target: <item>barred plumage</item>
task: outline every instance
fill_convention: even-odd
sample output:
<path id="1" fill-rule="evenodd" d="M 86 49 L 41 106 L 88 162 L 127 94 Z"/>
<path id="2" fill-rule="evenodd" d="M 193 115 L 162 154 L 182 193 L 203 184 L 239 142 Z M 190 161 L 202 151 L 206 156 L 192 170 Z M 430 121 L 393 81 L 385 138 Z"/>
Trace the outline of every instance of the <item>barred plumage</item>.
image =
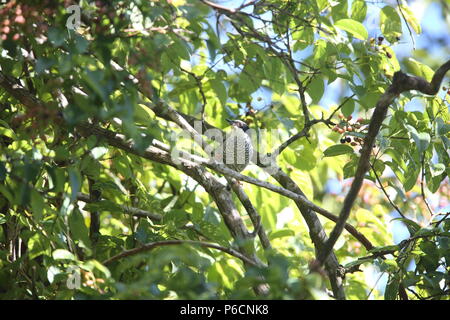
<path id="1" fill-rule="evenodd" d="M 223 163 L 232 169 L 238 172 L 243 171 L 249 163 L 253 153 L 253 149 L 249 135 L 245 132 L 249 129 L 245 122 L 238 120 L 228 120 L 232 125 L 233 129 L 226 137 L 224 143 L 217 148 L 214 155 L 216 161 Z"/>

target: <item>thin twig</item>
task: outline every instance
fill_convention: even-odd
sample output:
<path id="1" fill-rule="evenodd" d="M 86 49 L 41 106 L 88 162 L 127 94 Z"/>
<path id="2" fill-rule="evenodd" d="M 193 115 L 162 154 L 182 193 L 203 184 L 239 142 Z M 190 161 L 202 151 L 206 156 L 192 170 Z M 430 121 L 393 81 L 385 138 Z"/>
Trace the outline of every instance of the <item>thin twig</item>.
<path id="1" fill-rule="evenodd" d="M 415 47 L 415 40 L 412 33 L 411 29 L 407 20 L 401 7 L 399 0 L 396 1 L 400 12 L 403 18 L 409 32 L 411 39 L 412 39 L 413 49 L 413 50 L 417 49 Z"/>
<path id="2" fill-rule="evenodd" d="M 434 215 L 434 214 L 429 205 L 426 199 L 424 187 L 425 173 L 424 158 L 425 160 L 425 151 L 422 156 L 421 163 L 421 180 L 420 184 L 421 188 L 421 195 L 426 206 L 430 214 L 430 221 L 431 221 Z"/>
<path id="3" fill-rule="evenodd" d="M 345 104 L 348 101 L 353 98 L 356 94 L 353 94 L 345 99 L 344 100 L 330 115 L 328 119 L 329 120 L 331 121 L 332 117 L 334 116 L 336 112 L 340 110 Z"/>
<path id="4" fill-rule="evenodd" d="M 250 233 L 252 237 L 258 235 L 261 242 L 263 248 L 267 250 L 272 248 L 268 237 L 265 231 L 261 221 L 261 217 L 251 202 L 249 198 L 237 181 L 238 180 L 231 179 L 226 177 L 227 181 L 242 204 L 246 210 L 253 224 L 254 228 L 253 232 Z"/>
<path id="5" fill-rule="evenodd" d="M 149 218 L 151 220 L 156 222 L 160 222 L 162 220 L 162 216 L 158 214 L 137 208 L 125 205 L 114 204 L 118 207 L 125 212 L 134 216 L 141 217 Z M 87 203 L 93 203 L 95 202 L 89 195 L 81 193 L 77 193 L 77 199 L 80 201 Z"/>
<path id="6" fill-rule="evenodd" d="M 388 201 L 391 205 L 399 214 L 402 218 L 406 219 L 405 215 L 404 215 L 398 207 L 391 199 L 384 187 L 382 183 L 380 178 L 376 172 L 376 171 L 371 162 L 370 165 L 370 166 L 372 170 L 374 173 L 376 179 L 379 184 L 382 191 L 386 197 Z"/>

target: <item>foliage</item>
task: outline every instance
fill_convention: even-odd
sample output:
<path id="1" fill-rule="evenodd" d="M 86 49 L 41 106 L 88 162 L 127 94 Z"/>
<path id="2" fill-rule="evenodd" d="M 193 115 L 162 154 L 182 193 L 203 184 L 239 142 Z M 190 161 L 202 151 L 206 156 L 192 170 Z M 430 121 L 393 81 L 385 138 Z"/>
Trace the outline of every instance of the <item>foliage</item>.
<path id="1" fill-rule="evenodd" d="M 25 90 L 15 94 L 0 80 L 0 298 L 11 299 L 325 299 L 331 290 L 324 271 L 311 272 L 317 248 L 311 240 L 311 232 L 294 201 L 257 185 L 243 183 L 243 189 L 261 217 L 261 223 L 272 247 L 267 249 L 257 237 L 241 243 L 234 229 L 224 222 L 224 209 L 206 186 L 177 166 L 142 156 L 157 140 L 192 153 L 190 138 L 172 139 L 183 130 L 154 107 L 161 104 L 222 129 L 227 126 L 226 118 L 240 118 L 257 130 L 274 130 L 279 134 L 269 137 L 257 151 L 269 153 L 288 138 L 305 130 L 305 134 L 284 149 L 276 161 L 309 200 L 337 215 L 357 167 L 359 155 L 374 106 L 399 69 L 430 80 L 442 61 L 411 56 L 399 61 L 394 51 L 400 39 L 409 41 L 407 28 L 419 34 L 422 26 L 404 0 L 399 7 L 390 2 L 305 0 L 236 1 L 222 7 L 209 1 L 190 0 L 138 1 L 80 1 L 81 25 L 74 29 L 66 26 L 75 16 L 66 9 L 76 1 L 10 1 L 0 7 L 1 73 Z M 347 299 L 396 299 L 406 295 L 411 299 L 449 299 L 450 282 L 449 156 L 450 140 L 450 91 L 427 97 L 416 90 L 401 95 L 391 106 L 370 158 L 371 166 L 348 221 L 375 246 L 368 248 L 346 231 L 333 248 L 345 272 L 344 287 Z M 262 264 L 251 266 L 232 254 L 188 242 L 178 245 L 163 245 L 166 240 L 186 240 L 211 243 L 236 250 Z M 86 133 L 81 127 L 88 122 L 120 135 L 133 144 L 133 152 L 92 131 Z M 243 172 L 247 176 L 277 183 L 253 163 Z M 153 242 L 162 245 L 109 262 L 115 255 Z M 232 196 L 244 225 L 252 230 L 252 221 L 236 195 Z M 368 24 L 368 12 L 380 7 L 377 25 Z M 338 106 L 323 103 L 331 91 L 340 98 Z M 379 286 L 369 279 L 387 274 L 387 285 Z M 258 295 L 255 288 L 266 283 L 270 289 L 266 296 Z M 325 232 L 333 228 L 334 222 L 320 216 Z M 408 230 L 402 242 L 394 233 Z M 205 156 L 200 147 L 194 145 L 194 154 Z"/>

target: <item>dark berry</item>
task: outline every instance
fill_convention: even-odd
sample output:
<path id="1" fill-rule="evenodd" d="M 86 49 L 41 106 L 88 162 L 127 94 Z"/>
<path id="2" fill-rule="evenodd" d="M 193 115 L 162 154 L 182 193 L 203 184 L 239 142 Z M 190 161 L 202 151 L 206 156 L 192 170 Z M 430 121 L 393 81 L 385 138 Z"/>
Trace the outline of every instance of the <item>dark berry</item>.
<path id="1" fill-rule="evenodd" d="M 351 138 L 350 137 L 346 137 L 345 140 L 346 142 L 350 143 L 351 142 Z"/>
<path id="2" fill-rule="evenodd" d="M 383 43 L 384 37 L 380 36 L 379 35 L 378 40 L 381 44 L 382 41 Z"/>
<path id="3" fill-rule="evenodd" d="M 342 144 L 346 143 L 346 139 L 345 138 L 341 138 L 340 141 Z"/>

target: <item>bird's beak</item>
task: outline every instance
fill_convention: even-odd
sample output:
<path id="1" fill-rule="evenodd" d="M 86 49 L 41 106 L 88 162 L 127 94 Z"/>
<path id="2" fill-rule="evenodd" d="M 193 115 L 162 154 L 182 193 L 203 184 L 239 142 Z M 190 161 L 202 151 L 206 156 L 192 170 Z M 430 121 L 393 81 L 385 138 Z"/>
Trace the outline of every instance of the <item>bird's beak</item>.
<path id="1" fill-rule="evenodd" d="M 225 120 L 231 124 L 235 123 L 234 122 L 234 120 L 228 119 Z"/>

